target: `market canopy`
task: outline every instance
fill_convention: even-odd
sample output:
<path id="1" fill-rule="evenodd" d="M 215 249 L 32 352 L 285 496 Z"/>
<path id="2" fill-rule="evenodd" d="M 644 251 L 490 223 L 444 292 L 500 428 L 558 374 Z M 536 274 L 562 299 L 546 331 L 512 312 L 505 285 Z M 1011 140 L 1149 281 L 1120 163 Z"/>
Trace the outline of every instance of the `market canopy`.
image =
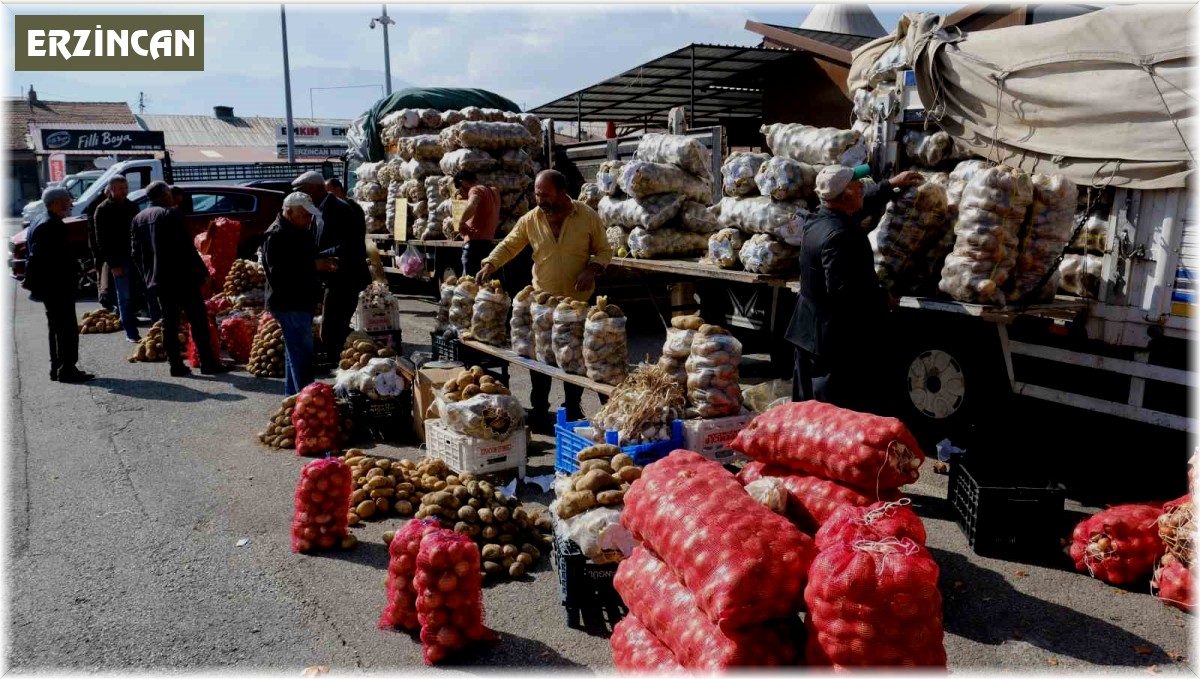
<path id="1" fill-rule="evenodd" d="M 857 49 L 848 82 L 851 90 L 865 86 L 870 67 L 892 44 L 903 44 L 923 103 L 933 121 L 980 156 L 1030 171 L 1061 173 L 1080 185 L 1111 185 L 1139 189 L 1183 188 L 1195 164 L 1188 140 L 1193 138 L 1195 98 L 1191 88 L 1193 45 L 1189 38 L 1189 6 L 1150 7 L 1110 7 L 1082 16 L 1034 25 L 967 33 L 942 29 L 942 18 L 926 13 L 906 13 L 894 34 Z"/>
<path id="2" fill-rule="evenodd" d="M 798 51 L 752 47 L 693 44 L 629 70 L 619 75 L 530 110 L 538 116 L 563 120 L 594 121 L 641 124 L 649 119 L 663 116 L 672 108 L 681 106 L 689 109 L 691 126 L 714 125 L 728 118 L 757 118 L 762 116 L 762 85 L 754 72 L 761 67 L 795 55 Z"/>

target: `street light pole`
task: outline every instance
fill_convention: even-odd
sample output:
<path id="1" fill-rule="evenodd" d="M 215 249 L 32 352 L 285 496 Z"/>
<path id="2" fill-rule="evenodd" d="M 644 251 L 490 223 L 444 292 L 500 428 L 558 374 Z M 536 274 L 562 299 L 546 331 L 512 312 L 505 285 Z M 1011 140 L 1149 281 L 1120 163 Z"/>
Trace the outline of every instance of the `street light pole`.
<path id="1" fill-rule="evenodd" d="M 290 72 L 288 52 L 285 8 L 281 3 L 281 22 L 285 91 L 286 113 L 287 159 L 289 164 L 295 164 L 294 128 L 290 82 Z"/>
<path id="2" fill-rule="evenodd" d="M 386 3 L 382 7 L 382 16 L 371 19 L 370 28 L 374 29 L 377 23 L 382 24 L 383 28 L 383 32 L 385 59 L 385 96 L 392 94 L 392 86 L 390 70 L 390 51 L 388 30 L 388 26 L 395 23 L 387 14 Z"/>

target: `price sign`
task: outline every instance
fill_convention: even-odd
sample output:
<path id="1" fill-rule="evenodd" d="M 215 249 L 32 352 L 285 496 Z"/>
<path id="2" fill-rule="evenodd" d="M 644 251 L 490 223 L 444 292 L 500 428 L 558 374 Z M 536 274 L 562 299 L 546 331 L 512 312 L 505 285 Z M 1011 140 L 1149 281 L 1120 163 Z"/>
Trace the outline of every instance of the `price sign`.
<path id="1" fill-rule="evenodd" d="M 394 236 L 397 242 L 406 242 L 409 238 L 408 200 L 398 197 L 395 201 Z"/>
<path id="2" fill-rule="evenodd" d="M 468 201 L 460 199 L 452 199 L 452 216 L 454 228 L 457 229 L 462 220 Z"/>

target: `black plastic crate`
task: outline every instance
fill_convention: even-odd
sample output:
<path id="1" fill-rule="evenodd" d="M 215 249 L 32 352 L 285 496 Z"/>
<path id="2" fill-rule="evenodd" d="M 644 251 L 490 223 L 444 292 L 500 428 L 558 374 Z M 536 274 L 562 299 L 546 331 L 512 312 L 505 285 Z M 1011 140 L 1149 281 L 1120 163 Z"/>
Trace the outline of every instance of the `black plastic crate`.
<path id="1" fill-rule="evenodd" d="M 459 357 L 460 351 L 460 345 L 456 337 L 446 337 L 443 333 L 431 332 L 431 344 L 433 351 L 433 359 L 444 361 L 462 361 Z"/>
<path id="2" fill-rule="evenodd" d="M 954 510 L 956 520 L 975 552 L 981 556 L 1008 557 L 1050 557 L 1061 549 L 1060 534 L 1064 516 L 1065 487 L 1042 473 L 1010 457 L 1001 461 L 986 463 L 976 459 L 957 459 L 951 466 L 947 498 Z"/>
<path id="3" fill-rule="evenodd" d="M 560 535 L 555 531 L 554 538 L 555 566 L 558 571 L 560 583 L 560 600 L 566 611 L 566 622 L 568 627 L 577 628 L 584 622 L 602 622 L 610 626 L 615 624 L 628 612 L 613 585 L 618 563 L 596 564 L 587 559 L 576 544 Z"/>
<path id="4" fill-rule="evenodd" d="M 486 369 L 498 371 L 502 382 L 507 384 L 509 379 L 508 362 L 471 349 L 462 345 L 457 338 L 452 337 L 448 338 L 437 332 L 431 332 L 431 343 L 434 361 L 457 361 L 468 367 L 478 365 Z"/>
<path id="5" fill-rule="evenodd" d="M 352 392 L 349 397 L 350 414 L 357 431 L 368 433 L 377 440 L 401 442 L 414 438 L 412 416 L 412 391 L 408 388 L 392 399 L 373 400 L 358 392 Z"/>

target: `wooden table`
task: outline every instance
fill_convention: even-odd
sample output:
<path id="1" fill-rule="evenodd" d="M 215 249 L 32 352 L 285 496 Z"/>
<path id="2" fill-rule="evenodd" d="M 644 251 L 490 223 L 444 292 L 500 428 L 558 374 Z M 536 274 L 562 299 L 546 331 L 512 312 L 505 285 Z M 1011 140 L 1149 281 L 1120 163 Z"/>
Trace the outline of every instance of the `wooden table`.
<path id="1" fill-rule="evenodd" d="M 568 373 L 556 367 L 547 365 L 538 361 L 521 356 L 510 350 L 497 347 L 472 340 L 460 340 L 459 343 L 465 347 L 478 352 L 525 368 L 531 371 L 542 373 L 558 380 L 596 392 L 605 396 L 610 396 L 615 387 L 594 381 L 582 376 Z"/>
<path id="2" fill-rule="evenodd" d="M 718 267 L 701 263 L 697 260 L 644 259 L 613 257 L 611 261 L 612 266 L 651 272 L 672 274 L 750 284 L 760 284 L 775 287 L 783 287 L 795 280 L 795 276 L 784 275 L 758 274 L 745 271 L 722 269 Z"/>

